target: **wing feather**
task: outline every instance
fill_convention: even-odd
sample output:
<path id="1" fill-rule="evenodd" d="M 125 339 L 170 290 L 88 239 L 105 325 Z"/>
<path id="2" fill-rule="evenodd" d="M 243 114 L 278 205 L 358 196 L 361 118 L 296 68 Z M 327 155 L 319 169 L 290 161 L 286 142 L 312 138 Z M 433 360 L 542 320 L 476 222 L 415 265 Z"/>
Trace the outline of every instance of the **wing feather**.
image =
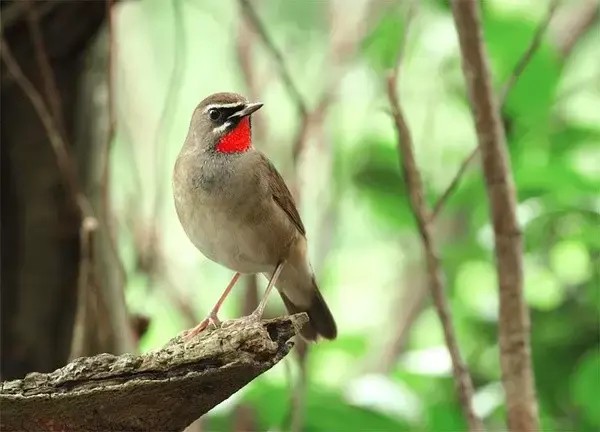
<path id="1" fill-rule="evenodd" d="M 268 178 L 268 183 L 273 199 L 281 209 L 285 212 L 301 234 L 305 237 L 305 229 L 291 193 L 282 177 L 267 157 L 261 154 L 261 159 L 264 164 Z"/>

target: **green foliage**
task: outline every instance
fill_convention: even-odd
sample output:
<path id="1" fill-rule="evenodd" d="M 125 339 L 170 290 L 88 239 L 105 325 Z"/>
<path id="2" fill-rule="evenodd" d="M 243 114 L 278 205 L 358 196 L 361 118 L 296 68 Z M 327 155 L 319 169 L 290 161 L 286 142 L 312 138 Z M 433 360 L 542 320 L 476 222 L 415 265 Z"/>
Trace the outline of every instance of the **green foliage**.
<path id="1" fill-rule="evenodd" d="M 446 403 L 441 403 L 437 404 L 433 404 L 428 411 L 427 426 L 426 430 L 433 431 L 458 431 L 467 430 L 467 425 L 461 412 L 459 406 L 455 405 L 453 406 Z"/>
<path id="2" fill-rule="evenodd" d="M 388 142 L 366 140 L 361 146 L 354 158 L 354 170 L 352 174 L 352 179 L 362 193 L 365 199 L 370 203 L 375 214 L 380 221 L 393 228 L 402 228 L 414 224 L 414 218 L 410 210 L 406 187 L 400 172 L 400 163 L 396 148 Z"/>
<path id="3" fill-rule="evenodd" d="M 525 298 L 532 311 L 533 331 L 532 337 L 534 362 L 543 430 L 591 430 L 598 427 L 599 406 L 596 402 L 600 381 L 597 349 L 591 354 L 584 354 L 598 342 L 598 306 L 600 302 L 600 279 L 597 275 L 600 255 L 600 216 L 597 205 L 600 177 L 595 170 L 585 170 L 577 157 L 600 145 L 600 124 L 586 124 L 558 117 L 554 105 L 563 68 L 552 47 L 545 39 L 510 94 L 504 109 L 504 115 L 510 126 L 508 141 L 512 166 L 524 223 L 523 228 L 527 254 L 525 258 Z M 460 220 L 460 240 L 442 246 L 442 255 L 453 297 L 453 312 L 463 349 L 467 353 L 472 374 L 483 382 L 500 379 L 497 340 L 494 324 L 497 319 L 498 302 L 497 279 L 492 252 L 485 244 L 492 241 L 487 198 L 480 173 L 470 172 L 463 179 L 458 189 L 448 202 L 445 215 Z M 383 141 L 362 145 L 356 157 L 353 181 L 371 207 L 374 217 L 403 232 L 414 230 L 406 194 L 399 171 L 395 145 Z M 505 81 L 531 40 L 538 23 L 512 15 L 505 15 L 488 6 L 485 13 L 485 33 L 497 88 Z M 465 430 L 450 395 L 440 401 L 427 403 L 427 430 Z M 424 314 L 416 325 L 412 346 L 416 348 L 442 342 L 432 314 L 426 324 Z M 379 70 L 389 67 L 394 54 L 375 43 L 367 59 Z M 431 378 L 422 381 L 404 373 L 397 376 L 402 382 L 415 384 L 422 396 Z M 503 425 L 504 411 L 500 406 L 488 415 L 489 424 Z M 382 41 L 386 31 L 392 37 L 391 23 L 398 17 L 386 17 L 378 29 Z M 446 96 L 454 101 L 457 93 L 452 87 Z M 576 368 L 572 366 L 584 355 Z"/>
<path id="4" fill-rule="evenodd" d="M 340 327 L 340 339 L 311 346 L 304 431 L 458 431 L 466 429 L 443 347 L 443 333 L 433 308 L 427 302 L 413 324 L 395 368 L 384 378 L 405 391 L 394 401 L 412 396 L 416 401 L 403 416 L 361 406 L 348 396 L 348 383 L 364 375 L 366 360 L 377 355 L 403 321 L 396 298 L 413 290 L 409 266 L 422 255 L 403 177 L 391 120 L 377 114 L 388 106 L 383 88 L 384 72 L 394 65 L 405 24 L 405 8 L 390 3 L 351 59 L 326 122 L 326 139 L 309 148 L 299 168 L 303 216 L 322 212 L 323 196 L 331 196 L 337 211 L 332 246 L 318 279 Z M 600 105 L 600 94 L 591 88 L 582 90 L 586 105 L 561 93 L 581 68 L 590 76 L 598 73 L 589 59 L 600 58 L 597 38 L 566 62 L 558 58 L 549 38 L 544 39 L 508 97 L 502 110 L 524 244 L 525 297 L 530 311 L 532 354 L 543 431 L 594 431 L 600 428 L 599 384 L 600 226 L 599 200 L 600 121 L 592 121 L 587 107 Z M 475 382 L 479 405 L 489 431 L 506 429 L 497 332 L 498 288 L 488 195 L 477 161 L 465 174 L 434 225 L 459 343 Z M 401 77 L 401 103 L 410 122 L 427 202 L 434 202 L 455 174 L 463 159 L 475 145 L 472 122 L 463 122 L 470 114 L 448 0 L 429 0 L 420 6 L 415 28 L 424 23 L 421 33 L 411 31 Z M 132 169 L 127 154 L 148 152 L 156 118 L 173 65 L 156 59 L 173 58 L 173 40 L 164 34 L 173 27 L 172 3 L 155 0 L 128 6 L 127 37 L 119 40 L 119 58 L 127 59 L 126 78 L 133 115 L 121 123 L 143 136 L 135 150 L 115 148 L 115 199 L 128 203 L 133 193 L 121 185 Z M 237 43 L 237 3 L 211 1 L 183 7 L 188 45 L 180 94 L 181 113 L 175 112 L 169 130 L 169 153 L 175 154 L 184 138 L 190 114 L 200 94 L 239 88 L 245 80 L 232 49 Z M 259 12 L 309 105 L 330 71 L 321 72 L 320 63 L 329 59 L 328 2 L 260 1 Z M 495 87 L 499 90 L 527 48 L 538 24 L 539 2 L 509 2 L 483 1 L 486 46 L 490 56 Z M 164 251 L 179 287 L 206 312 L 231 274 L 215 264 L 202 261 L 182 233 L 171 208 L 165 204 Z M 276 67 L 258 40 L 249 52 L 256 53 L 256 86 L 266 107 L 261 112 L 269 130 L 271 157 L 285 159 L 297 119 L 282 85 L 278 82 Z M 132 309 L 153 315 L 151 327 L 143 342 L 143 350 L 158 346 L 182 328 L 184 322 L 160 290 L 147 290 L 150 278 L 135 274 L 135 251 L 130 237 L 123 248 L 129 274 L 127 297 Z M 250 385 L 240 399 L 251 406 L 260 430 L 289 430 L 291 390 L 276 368 Z M 233 431 L 235 400 L 206 415 L 206 431 Z M 320 221 L 311 225 L 305 217 L 310 245 L 321 253 Z M 313 164 L 317 157 L 320 163 L 331 158 L 331 178 L 325 179 Z M 144 182 L 154 173 L 151 158 L 139 161 Z M 240 305 L 229 299 L 222 316 L 229 318 Z M 160 55 L 150 55 L 145 44 L 149 39 Z M 355 2 L 336 2 L 352 9 Z M 234 295 L 242 299 L 242 285 Z M 134 8 L 143 10 L 135 20 Z"/>
<path id="5" fill-rule="evenodd" d="M 404 14 L 399 11 L 397 7 L 391 7 L 370 34 L 365 39 L 363 43 L 363 53 L 374 69 L 380 73 L 393 67 L 396 61 L 398 51 L 404 31 L 405 24 Z"/>
<path id="6" fill-rule="evenodd" d="M 547 41 L 543 40 L 539 47 L 535 52 L 509 94 L 505 107 L 507 113 L 521 124 L 530 127 L 538 122 L 547 120 L 555 95 L 560 74 L 560 63 L 555 51 Z M 487 8 L 484 17 L 484 34 L 493 68 L 497 87 L 506 81 L 511 74 L 530 43 L 538 26 L 535 20 L 521 19 L 517 16 L 500 13 L 491 8 Z"/>
<path id="7" fill-rule="evenodd" d="M 572 377 L 571 396 L 577 409 L 585 419 L 586 425 L 590 430 L 600 428 L 600 401 L 598 397 L 600 393 L 600 353 L 597 348 L 584 355 L 579 363 Z"/>
<path id="8" fill-rule="evenodd" d="M 306 421 L 304 430 L 311 431 L 329 431 L 340 430 L 362 432 L 367 430 L 386 431 L 398 431 L 409 430 L 406 423 L 369 409 L 354 406 L 345 400 L 339 393 L 322 389 L 315 386 L 309 386 L 306 399 Z M 290 393 L 288 387 L 272 385 L 262 382 L 247 393 L 246 398 L 257 410 L 257 415 L 260 425 L 260 430 L 269 430 L 275 428 L 285 430 L 289 429 L 289 421 Z"/>

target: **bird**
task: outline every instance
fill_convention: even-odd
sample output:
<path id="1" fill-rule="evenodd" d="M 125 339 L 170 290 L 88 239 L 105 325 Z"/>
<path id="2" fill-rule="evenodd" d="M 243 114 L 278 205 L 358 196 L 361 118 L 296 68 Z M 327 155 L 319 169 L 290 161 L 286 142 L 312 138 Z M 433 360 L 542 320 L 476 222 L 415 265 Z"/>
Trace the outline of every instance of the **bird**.
<path id="1" fill-rule="evenodd" d="M 185 338 L 191 338 L 203 331 L 211 324 L 218 327 L 222 324 L 217 315 L 221 306 L 242 274 L 262 274 L 269 280 L 264 295 L 256 309 L 246 318 L 257 321 L 261 320 L 271 289 L 275 287 L 289 313 L 306 312 L 309 318 L 299 334 L 307 341 L 315 341 L 320 338 L 331 340 L 337 338 L 337 326 L 332 314 L 319 289 L 308 257 L 306 231 L 291 193 L 282 177 L 267 156 L 253 146 L 251 116 L 262 107 L 262 103 L 250 103 L 242 94 L 221 92 L 208 96 L 197 105 L 191 117 L 187 135 L 175 162 L 172 178 L 173 195 L 177 216 L 189 240 L 207 258 L 233 271 L 234 275 L 208 316 L 196 326 L 185 333 Z"/>

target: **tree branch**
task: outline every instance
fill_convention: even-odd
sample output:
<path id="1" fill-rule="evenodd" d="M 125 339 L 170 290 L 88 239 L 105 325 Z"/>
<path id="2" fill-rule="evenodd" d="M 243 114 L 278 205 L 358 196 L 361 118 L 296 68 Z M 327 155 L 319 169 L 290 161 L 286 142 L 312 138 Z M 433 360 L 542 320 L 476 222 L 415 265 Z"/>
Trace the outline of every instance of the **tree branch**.
<path id="1" fill-rule="evenodd" d="M 562 0 L 552 0 L 545 17 L 539 24 L 529 45 L 517 62 L 513 70 L 502 86 L 498 94 L 499 104 L 501 108 L 505 105 L 508 96 L 541 44 L 542 40 L 559 5 Z M 462 162 L 457 172 L 446 189 L 441 195 L 433 207 L 432 218 L 435 219 L 441 211 L 449 198 L 455 191 L 468 168 L 475 159 L 479 152 L 479 148 L 477 145 Z"/>
<path id="2" fill-rule="evenodd" d="M 557 18 L 557 22 L 553 24 L 551 31 L 551 36 L 563 59 L 567 59 L 571 54 L 577 43 L 598 21 L 600 17 L 600 2 L 597 0 L 589 0 L 581 2 L 569 2 L 574 4 L 574 11 L 569 10 Z"/>
<path id="3" fill-rule="evenodd" d="M 84 214 L 90 209 L 89 203 L 80 191 L 75 170 L 64 139 L 59 130 L 53 117 L 45 103 L 44 99 L 24 73 L 13 54 L 6 40 L 2 36 L 1 43 L 1 55 L 9 73 L 26 96 L 28 98 L 46 131 L 49 140 L 56 157 L 58 168 L 69 196 L 70 202 L 76 210 Z"/>
<path id="4" fill-rule="evenodd" d="M 483 40 L 479 8 L 476 0 L 453 0 L 452 10 L 457 30 L 462 57 L 463 69 L 475 120 L 475 126 L 482 155 L 482 162 L 495 238 L 495 246 L 500 294 L 499 334 L 502 378 L 507 400 L 508 429 L 512 431 L 538 431 L 537 406 L 531 362 L 529 332 L 530 322 L 523 295 L 522 237 L 516 216 L 516 195 L 510 162 L 507 152 L 505 134 L 493 91 L 487 55 Z"/>
<path id="5" fill-rule="evenodd" d="M 166 91 L 165 97 L 154 135 L 154 175 L 156 179 L 155 193 L 153 197 L 152 210 L 153 208 L 152 223 L 158 224 L 162 215 L 161 210 L 164 206 L 164 183 L 163 179 L 168 176 L 164 175 L 166 155 L 165 154 L 167 146 L 167 136 L 174 110 L 173 107 L 177 104 L 179 89 L 186 67 L 185 63 L 186 41 L 185 29 L 183 21 L 183 6 L 181 0 L 172 0 L 173 20 L 174 35 L 173 36 L 173 63 Z"/>
<path id="6" fill-rule="evenodd" d="M 31 38 L 33 44 L 38 66 L 41 72 L 41 77 L 43 82 L 46 102 L 51 110 L 52 116 L 55 120 L 55 126 L 66 140 L 66 132 L 62 110 L 62 105 L 57 87 L 53 70 L 48 57 L 39 23 L 39 18 L 38 7 L 34 4 L 33 0 L 26 0 L 26 16 Z"/>
<path id="7" fill-rule="evenodd" d="M 242 12 L 247 18 L 261 38 L 265 46 L 269 51 L 274 59 L 280 75 L 288 91 L 294 102 L 299 113 L 302 117 L 306 117 L 308 111 L 303 98 L 298 88 L 294 83 L 280 50 L 278 49 L 266 30 L 253 6 L 249 0 L 239 0 Z"/>
<path id="8" fill-rule="evenodd" d="M 249 98 L 254 101 L 259 100 L 262 93 L 263 85 L 269 81 L 268 77 L 264 77 L 264 73 L 257 73 L 253 55 L 256 39 L 256 32 L 252 31 L 251 27 L 253 24 L 250 20 L 247 14 L 241 14 L 236 41 L 236 53 L 238 62 Z M 244 295 L 242 303 L 242 315 L 248 315 L 259 305 L 258 280 L 258 275 L 253 275 L 244 276 Z M 262 150 L 267 150 L 268 143 L 267 138 L 268 130 L 265 116 L 256 116 L 253 120 L 252 126 L 253 140 L 257 142 Z M 260 83 L 258 79 L 259 75 L 262 78 Z M 247 413 L 243 409 L 241 412 Z"/>
<path id="9" fill-rule="evenodd" d="M 450 308 L 446 297 L 441 266 L 432 234 L 431 221 L 425 200 L 421 177 L 414 157 L 412 136 L 398 99 L 396 81 L 401 59 L 399 58 L 394 68 L 389 74 L 387 80 L 387 90 L 398 138 L 398 151 L 401 162 L 403 174 L 409 194 L 410 204 L 416 220 L 425 255 L 430 287 L 436 309 L 442 325 L 446 344 L 451 358 L 454 377 L 462 409 L 470 431 L 478 431 L 485 430 L 482 421 L 477 417 L 472 406 L 473 392 L 473 384 L 465 363 L 461 356 L 454 330 Z M 402 45 L 405 44 L 410 23 L 407 19 Z M 401 46 L 398 53 L 400 57 L 405 49 Z"/>
<path id="10" fill-rule="evenodd" d="M 360 45 L 360 41 L 367 32 L 374 16 L 380 8 L 380 2 L 372 0 L 366 5 L 364 19 L 358 21 L 360 25 L 351 27 L 336 40 L 334 38 L 335 33 L 330 27 L 331 52 L 329 57 L 331 60 L 330 67 L 334 72 L 326 83 L 322 92 L 314 108 L 308 108 L 300 92 L 293 82 L 284 58 L 275 45 L 273 40 L 260 20 L 253 6 L 249 0 L 239 0 L 242 14 L 247 22 L 251 24 L 275 62 L 281 79 L 300 116 L 300 120 L 292 141 L 292 164 L 293 172 L 291 184 L 291 190 L 298 207 L 301 199 L 299 187 L 300 179 L 298 168 L 301 156 L 311 137 L 322 137 L 324 133 L 323 127 L 329 110 L 335 98 L 335 91 L 342 78 L 344 64 Z M 297 346 L 299 357 L 300 376 L 292 398 L 290 418 L 290 426 L 292 431 L 299 431 L 303 429 L 305 399 L 308 376 L 306 360 L 309 349 L 305 341 L 300 339 Z M 249 66 L 248 46 L 242 47 L 238 46 L 238 56 L 249 88 L 252 75 Z"/>
<path id="11" fill-rule="evenodd" d="M 2 8 L 1 21 L 1 28 L 5 31 L 13 25 L 22 20 L 24 14 L 26 14 L 29 6 L 25 1 L 15 1 Z M 59 1 L 48 1 L 40 3 L 38 10 L 38 19 L 42 18 L 51 12 L 56 6 L 60 6 L 61 2 Z"/>
<path id="12" fill-rule="evenodd" d="M 499 102 L 499 106 L 502 107 L 506 101 L 509 93 L 516 83 L 518 79 L 524 71 L 541 44 L 543 37 L 546 32 L 554 14 L 561 1 L 562 0 L 552 0 L 545 17 L 543 20 L 538 26 L 528 47 L 516 64 L 511 74 L 502 87 L 498 96 Z"/>
<path id="13" fill-rule="evenodd" d="M 106 15 L 108 35 L 108 55 L 106 68 L 107 98 L 107 126 L 106 139 L 102 161 L 102 172 L 100 182 L 101 195 L 100 202 L 100 213 L 104 222 L 106 229 L 108 244 L 111 254 L 114 256 L 116 265 L 120 278 L 120 284 L 122 287 L 126 286 L 127 278 L 127 273 L 119 254 L 113 221 L 113 216 L 110 203 L 110 184 L 111 170 L 110 157 L 114 141 L 116 128 L 114 88 L 114 77 L 115 73 L 114 69 L 115 61 L 115 36 L 112 9 L 114 0 L 106 0 Z"/>
<path id="14" fill-rule="evenodd" d="M 452 195 L 460 183 L 462 178 L 471 164 L 475 159 L 479 153 L 479 147 L 476 146 L 470 153 L 462 162 L 457 172 L 446 189 L 439 198 L 436 202 L 433 207 L 432 215 L 431 216 L 432 220 L 435 220 L 445 205 L 450 196 Z"/>
<path id="15" fill-rule="evenodd" d="M 424 308 L 429 294 L 426 269 L 424 269 L 423 260 L 420 258 L 404 265 L 401 271 L 403 280 L 400 282 L 400 286 L 405 288 L 390 306 L 390 311 L 393 317 L 394 327 L 394 334 L 379 353 L 374 353 L 373 363 L 375 364 L 367 371 L 385 374 L 389 374 L 393 372 L 397 364 L 399 357 L 404 351 L 410 335 L 410 331 L 416 320 L 420 315 Z"/>
<path id="16" fill-rule="evenodd" d="M 290 340 L 307 320 L 305 313 L 257 323 L 240 320 L 230 321 L 219 329 L 203 333 L 201 337 L 184 344 L 178 336 L 161 349 L 139 356 L 128 354 L 117 357 L 109 354 L 80 358 L 60 369 L 48 374 L 32 373 L 23 379 L 1 383 L 0 396 L 2 410 L 1 423 L 2 430 L 36 431 L 41 430 L 94 431 L 116 430 L 139 431 L 181 431 L 188 425 L 277 363 L 288 353 L 292 345 Z"/>

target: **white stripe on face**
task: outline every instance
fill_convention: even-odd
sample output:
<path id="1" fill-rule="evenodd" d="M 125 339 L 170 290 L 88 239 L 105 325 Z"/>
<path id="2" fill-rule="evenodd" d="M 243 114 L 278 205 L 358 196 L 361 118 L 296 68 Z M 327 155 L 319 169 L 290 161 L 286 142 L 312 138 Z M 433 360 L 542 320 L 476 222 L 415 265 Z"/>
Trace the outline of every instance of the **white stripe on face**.
<path id="1" fill-rule="evenodd" d="M 212 109 L 231 108 L 243 108 L 246 104 L 242 102 L 235 102 L 233 103 L 213 104 L 208 105 L 204 110 L 204 113 L 206 113 Z"/>
<path id="2" fill-rule="evenodd" d="M 233 122 L 229 120 L 222 125 L 214 128 L 213 128 L 212 132 L 215 134 L 219 134 L 225 131 L 231 127 L 232 125 L 233 127 Z"/>

